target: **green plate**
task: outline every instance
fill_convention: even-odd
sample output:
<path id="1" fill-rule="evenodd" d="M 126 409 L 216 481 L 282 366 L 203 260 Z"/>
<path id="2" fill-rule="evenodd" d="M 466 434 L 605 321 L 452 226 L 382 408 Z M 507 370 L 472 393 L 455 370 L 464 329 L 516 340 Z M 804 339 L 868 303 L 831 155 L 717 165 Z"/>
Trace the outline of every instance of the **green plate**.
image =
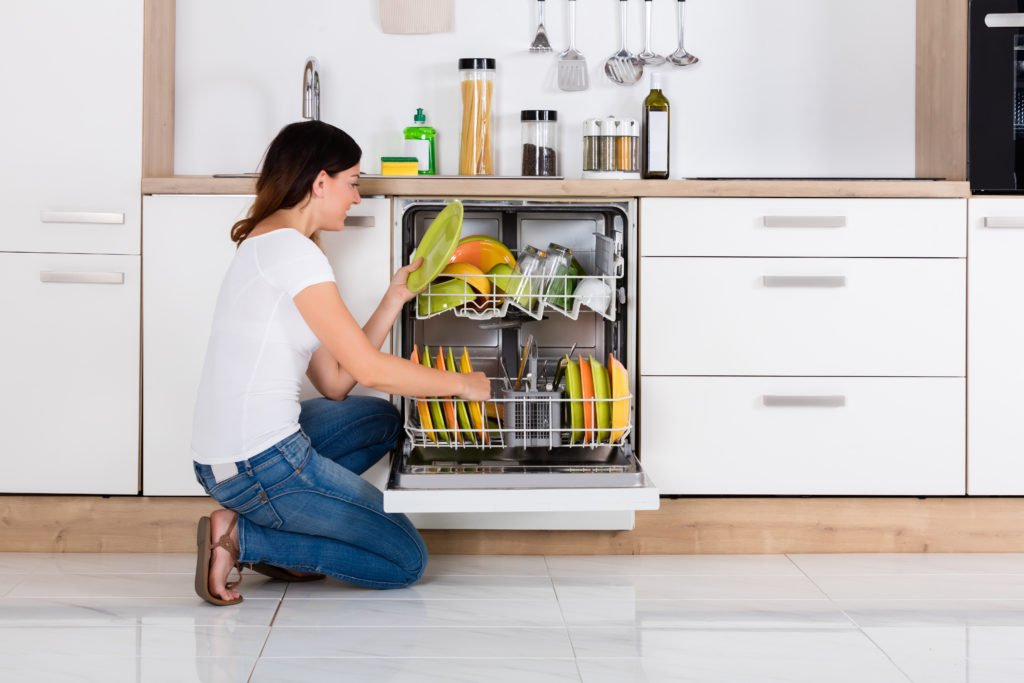
<path id="1" fill-rule="evenodd" d="M 566 388 L 569 399 L 568 404 L 568 421 L 572 430 L 571 437 L 571 445 L 582 441 L 584 425 L 582 399 L 582 385 L 581 372 L 578 364 L 570 359 L 566 367 Z"/>
<path id="2" fill-rule="evenodd" d="M 475 445 L 476 439 L 470 419 L 465 401 L 459 400 L 455 400 L 457 417 L 460 429 L 460 433 L 463 439 Z M 457 372 L 453 354 L 450 346 L 447 351 L 446 365 L 449 372 Z"/>
<path id="3" fill-rule="evenodd" d="M 462 203 L 456 200 L 443 209 L 428 228 L 413 255 L 410 262 L 414 262 L 422 256 L 424 260 L 421 266 L 410 274 L 407 280 L 407 287 L 412 292 L 418 292 L 424 289 L 445 267 L 454 253 L 461 234 L 464 210 Z"/>
<path id="4" fill-rule="evenodd" d="M 431 399 L 428 401 L 431 415 L 431 419 L 435 437 L 437 442 L 447 442 L 449 438 L 444 428 L 445 422 L 440 403 L 437 399 Z M 421 361 L 424 366 L 428 367 L 432 367 L 429 347 L 424 347 L 424 352 Z"/>
<path id="5" fill-rule="evenodd" d="M 607 442 L 610 436 L 611 418 L 610 387 L 609 375 L 607 369 L 598 361 L 591 356 L 590 361 L 594 385 L 594 389 L 596 424 L 598 429 L 597 438 L 599 442 Z"/>

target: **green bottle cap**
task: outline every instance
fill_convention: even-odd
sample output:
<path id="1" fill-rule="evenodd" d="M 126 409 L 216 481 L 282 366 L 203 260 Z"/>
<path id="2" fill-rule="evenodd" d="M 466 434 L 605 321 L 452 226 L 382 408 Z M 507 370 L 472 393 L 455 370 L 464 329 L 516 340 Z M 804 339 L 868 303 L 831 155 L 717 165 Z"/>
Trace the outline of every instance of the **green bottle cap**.
<path id="1" fill-rule="evenodd" d="M 425 123 L 426 119 L 423 108 L 418 108 L 415 116 L 414 117 L 414 122 L 421 123 Z"/>

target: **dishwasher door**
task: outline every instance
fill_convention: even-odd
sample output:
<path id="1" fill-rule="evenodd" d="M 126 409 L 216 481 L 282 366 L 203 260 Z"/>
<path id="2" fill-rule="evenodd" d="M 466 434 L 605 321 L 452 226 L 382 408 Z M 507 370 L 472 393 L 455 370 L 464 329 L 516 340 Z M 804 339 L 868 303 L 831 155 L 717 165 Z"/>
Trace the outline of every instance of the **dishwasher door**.
<path id="1" fill-rule="evenodd" d="M 575 282 L 592 279 L 612 290 L 611 306 L 600 311 L 582 306 L 545 307 L 543 296 L 536 308 L 524 308 L 510 298 L 488 298 L 489 305 L 434 313 L 411 301 L 395 328 L 396 352 L 406 357 L 426 355 L 432 365 L 442 364 L 462 370 L 462 356 L 474 370 L 485 372 L 492 381 L 492 400 L 478 405 L 441 398 L 401 399 L 406 436 L 393 456 L 384 496 L 385 511 L 409 513 L 628 513 L 659 508 L 659 492 L 642 467 L 635 451 L 635 373 L 636 209 L 634 200 L 587 201 L 466 200 L 463 236 L 482 235 L 501 241 L 517 255 L 529 245 L 544 249 L 551 243 L 572 248 L 588 274 Z M 395 268 L 404 264 L 445 200 L 395 199 Z M 571 353 L 582 373 L 583 366 L 610 369 L 613 357 L 622 363 L 615 396 L 582 398 L 568 394 L 565 358 Z M 617 412 L 617 429 L 598 429 L 598 405 Z M 593 422 L 576 424 L 574 410 L 590 409 Z M 522 362 L 528 378 L 519 388 L 513 380 Z M 533 340 L 532 352 L 524 357 L 525 339 Z"/>

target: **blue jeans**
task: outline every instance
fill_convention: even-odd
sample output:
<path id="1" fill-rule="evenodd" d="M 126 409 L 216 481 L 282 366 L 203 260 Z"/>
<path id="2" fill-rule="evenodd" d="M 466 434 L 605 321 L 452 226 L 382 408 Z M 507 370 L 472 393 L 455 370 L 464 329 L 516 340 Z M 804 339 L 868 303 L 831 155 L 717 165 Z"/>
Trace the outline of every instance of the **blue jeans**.
<path id="1" fill-rule="evenodd" d="M 300 430 L 250 459 L 238 463 L 239 473 L 217 484 L 208 465 L 194 463 L 197 480 L 219 504 L 238 513 L 238 535 L 241 563 L 261 562 L 285 568 L 325 574 L 356 585 L 373 588 L 396 588 L 410 585 L 421 577 L 429 555 L 420 534 L 405 515 L 384 513 L 382 492 L 359 476 L 395 446 L 400 428 L 400 415 L 392 404 L 380 398 L 350 396 L 340 402 L 321 398 L 301 402 Z"/>

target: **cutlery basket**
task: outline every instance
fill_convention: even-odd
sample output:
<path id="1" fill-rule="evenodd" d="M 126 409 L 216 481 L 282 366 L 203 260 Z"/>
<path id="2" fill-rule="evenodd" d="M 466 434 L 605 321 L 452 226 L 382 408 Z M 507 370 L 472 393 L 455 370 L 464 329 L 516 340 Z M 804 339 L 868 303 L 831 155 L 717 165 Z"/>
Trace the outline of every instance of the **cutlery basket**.
<path id="1" fill-rule="evenodd" d="M 504 389 L 502 393 L 504 412 L 504 429 L 505 443 L 510 446 L 532 447 L 537 446 L 552 448 L 561 445 L 561 417 L 563 401 L 561 391 L 539 391 L 531 390 L 517 391 Z"/>

